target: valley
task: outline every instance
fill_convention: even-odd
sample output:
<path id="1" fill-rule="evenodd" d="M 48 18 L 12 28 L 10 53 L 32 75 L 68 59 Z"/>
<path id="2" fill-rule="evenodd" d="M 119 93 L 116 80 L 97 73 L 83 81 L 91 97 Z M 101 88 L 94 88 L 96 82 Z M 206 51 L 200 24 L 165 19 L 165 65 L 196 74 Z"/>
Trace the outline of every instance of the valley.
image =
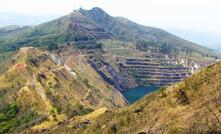
<path id="1" fill-rule="evenodd" d="M 107 134 L 118 133 L 143 133 L 176 133 L 195 132 L 201 130 L 204 132 L 220 131 L 220 126 L 219 121 L 220 115 L 218 102 L 220 83 L 220 64 L 221 54 L 218 52 L 180 38 L 161 29 L 140 25 L 122 17 L 113 17 L 100 8 L 96 7 L 90 10 L 78 9 L 67 15 L 39 25 L 31 27 L 8 26 L 0 29 L 0 133 L 62 133 L 66 132 L 71 133 L 103 133 Z M 208 117 L 204 121 L 203 116 Z"/>

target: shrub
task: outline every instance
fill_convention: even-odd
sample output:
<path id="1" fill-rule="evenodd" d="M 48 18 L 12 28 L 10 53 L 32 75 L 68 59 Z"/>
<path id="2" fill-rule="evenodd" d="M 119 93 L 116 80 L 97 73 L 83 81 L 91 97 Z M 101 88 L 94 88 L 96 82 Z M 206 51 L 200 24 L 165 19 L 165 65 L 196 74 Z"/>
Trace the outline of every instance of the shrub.
<path id="1" fill-rule="evenodd" d="M 94 111 L 94 110 L 90 108 L 86 108 L 82 105 L 79 105 L 79 107 L 80 113 L 78 114 L 82 115 L 86 115 Z"/>
<path id="2" fill-rule="evenodd" d="M 77 112 L 71 104 L 67 104 L 66 106 L 65 113 L 68 115 L 66 116 L 72 117 L 76 116 L 78 113 Z"/>
<path id="3" fill-rule="evenodd" d="M 112 132 L 115 133 L 117 132 L 117 127 L 116 123 L 113 123 L 113 122 L 109 124 L 109 126 Z"/>
<path id="4" fill-rule="evenodd" d="M 167 44 L 164 44 L 160 46 L 159 51 L 160 53 L 169 54 L 172 52 L 172 46 L 171 46 Z"/>
<path id="5" fill-rule="evenodd" d="M 52 41 L 48 41 L 47 43 L 48 47 L 48 51 L 49 49 L 50 51 L 58 49 L 58 44 Z"/>
<path id="6" fill-rule="evenodd" d="M 136 48 L 143 51 L 144 49 L 144 51 L 154 47 L 155 47 L 160 45 L 156 43 L 151 41 L 143 40 L 141 40 L 136 43 Z"/>
<path id="7" fill-rule="evenodd" d="M 52 108 L 50 111 L 50 114 L 54 117 L 56 117 L 57 112 L 56 108 Z"/>
<path id="8" fill-rule="evenodd" d="M 161 87 L 159 90 L 160 93 L 162 94 L 159 96 L 163 98 L 167 96 L 166 91 L 165 93 L 166 87 Z"/>
<path id="9" fill-rule="evenodd" d="M 18 111 L 18 109 L 16 103 L 12 103 L 0 112 L 0 133 L 5 133 L 7 132 L 12 128 L 20 125 L 20 121 L 15 118 Z"/>
<path id="10" fill-rule="evenodd" d="M 180 89 L 177 93 L 177 97 L 178 103 L 184 105 L 188 105 L 190 102 L 188 97 L 187 96 L 185 91 L 181 90 Z"/>

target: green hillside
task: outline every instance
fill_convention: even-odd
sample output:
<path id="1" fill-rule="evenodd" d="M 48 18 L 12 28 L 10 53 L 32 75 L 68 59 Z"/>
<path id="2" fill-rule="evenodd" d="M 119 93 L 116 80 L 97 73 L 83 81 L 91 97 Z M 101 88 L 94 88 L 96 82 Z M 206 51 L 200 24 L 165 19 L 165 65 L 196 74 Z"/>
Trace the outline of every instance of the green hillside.
<path id="1" fill-rule="evenodd" d="M 200 54 L 204 56 L 219 56 L 214 51 L 182 39 L 160 29 L 149 27 L 143 26 L 135 23 L 127 19 L 120 17 L 113 17 L 109 15 L 100 8 L 94 8 L 90 10 L 81 9 L 74 11 L 70 14 L 66 16 L 57 19 L 34 27 L 20 27 L 12 26 L 10 27 L 0 30 L 0 51 L 13 51 L 23 46 L 29 46 L 31 45 L 37 47 L 47 48 L 51 45 L 56 45 L 61 46 L 65 43 L 71 42 L 75 42 L 78 46 L 82 45 L 82 42 L 94 45 L 100 40 L 105 39 L 110 39 L 130 41 L 134 42 L 136 44 L 141 41 L 145 41 L 144 45 L 147 47 L 154 43 L 156 51 L 162 48 L 171 49 L 170 51 L 174 53 L 185 52 L 195 52 Z"/>
<path id="2" fill-rule="evenodd" d="M 149 45 L 154 44 L 157 49 L 160 49 L 157 47 L 161 47 L 164 48 L 165 46 L 169 49 L 175 53 L 183 52 L 195 52 L 200 54 L 206 56 L 206 55 L 215 56 L 214 51 L 185 40 L 171 34 L 163 30 L 156 28 L 144 26 L 140 25 L 122 17 L 113 17 L 107 14 L 106 12 L 99 8 L 94 8 L 90 10 L 85 10 L 81 9 L 80 12 L 87 16 L 95 22 L 100 26 L 107 30 L 109 32 L 113 33 L 117 39 L 118 39 L 135 42 L 144 41 L 146 41 L 147 48 L 148 46 Z"/>

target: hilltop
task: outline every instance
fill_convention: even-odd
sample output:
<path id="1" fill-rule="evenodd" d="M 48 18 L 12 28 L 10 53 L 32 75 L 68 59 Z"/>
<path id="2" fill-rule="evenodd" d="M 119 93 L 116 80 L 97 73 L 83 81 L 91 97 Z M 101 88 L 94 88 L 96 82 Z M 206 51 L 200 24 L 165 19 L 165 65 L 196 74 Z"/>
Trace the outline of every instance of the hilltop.
<path id="1" fill-rule="evenodd" d="M 146 96 L 137 102 L 127 107 L 114 111 L 108 111 L 93 119 L 85 117 L 84 120 L 90 120 L 91 124 L 85 124 L 81 127 L 76 127 L 83 122 L 74 120 L 69 123 L 58 128 L 56 128 L 51 132 L 59 132 L 92 133 L 109 133 L 107 134 L 116 133 L 122 134 L 126 133 L 130 134 L 137 133 L 143 134 L 166 133 L 170 134 L 173 133 L 214 133 L 220 133 L 221 129 L 220 95 L 221 79 L 221 62 L 216 64 L 212 65 L 205 69 L 184 80 L 177 84 L 171 86 L 167 88 L 162 88 Z"/>
<path id="2" fill-rule="evenodd" d="M 190 51 L 198 53 L 202 55 L 209 54 L 207 55 L 212 55 L 213 51 L 204 47 L 198 45 L 189 41 L 187 41 L 169 33 L 161 29 L 157 28 L 140 25 L 127 19 L 128 18 L 118 17 L 113 17 L 108 14 L 103 10 L 101 8 L 95 7 L 94 9 L 88 10 L 80 9 L 80 11 L 83 15 L 87 16 L 96 23 L 103 28 L 114 35 L 117 39 L 136 42 L 139 41 L 147 41 L 145 45 L 148 47 L 151 47 L 151 45 L 155 45 L 155 49 L 157 49 L 157 47 L 161 47 L 166 46 L 173 51 L 185 51 Z"/>

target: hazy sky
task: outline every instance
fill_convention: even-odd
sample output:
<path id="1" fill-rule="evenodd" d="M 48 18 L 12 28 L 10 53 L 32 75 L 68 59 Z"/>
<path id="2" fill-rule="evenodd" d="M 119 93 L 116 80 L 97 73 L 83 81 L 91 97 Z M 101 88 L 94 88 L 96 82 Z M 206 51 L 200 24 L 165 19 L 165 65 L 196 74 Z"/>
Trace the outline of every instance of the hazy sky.
<path id="1" fill-rule="evenodd" d="M 221 48 L 221 0 L 1 0 L 0 9 L 0 13 L 8 12 L 12 12 L 30 15 L 46 16 L 55 15 L 64 15 L 70 13 L 73 9 L 77 9 L 80 7 L 87 9 L 94 7 L 101 7 L 111 15 L 114 16 L 122 16 L 130 19 L 136 22 L 144 25 L 157 27 L 165 29 L 180 36 L 188 39 L 195 42 L 215 48 Z"/>

